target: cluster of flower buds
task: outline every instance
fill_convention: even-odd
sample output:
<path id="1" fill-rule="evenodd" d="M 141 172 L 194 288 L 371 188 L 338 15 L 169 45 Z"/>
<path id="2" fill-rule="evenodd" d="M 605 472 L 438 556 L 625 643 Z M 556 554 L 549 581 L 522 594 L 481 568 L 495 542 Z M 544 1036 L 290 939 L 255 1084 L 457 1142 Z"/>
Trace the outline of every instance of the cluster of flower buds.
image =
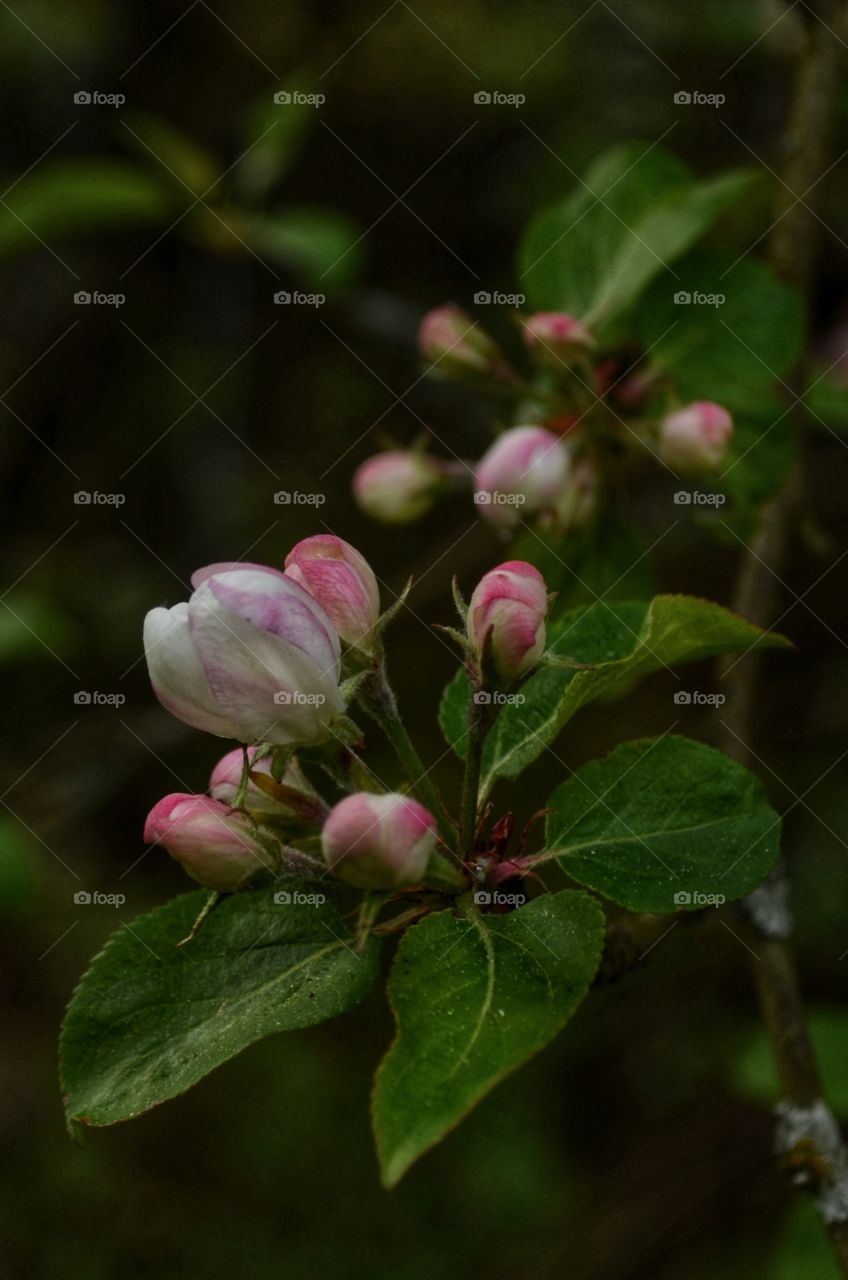
<path id="1" fill-rule="evenodd" d="M 323 741 L 334 738 L 333 720 L 345 711 L 340 685 L 342 656 L 350 650 L 360 653 L 355 670 L 380 676 L 382 656 L 375 639 L 381 628 L 379 592 L 374 572 L 356 549 L 333 535 L 318 535 L 297 544 L 286 557 L 284 572 L 258 565 L 217 564 L 195 573 L 189 603 L 152 610 L 144 623 L 147 658 L 153 688 L 165 708 L 192 726 L 240 740 L 243 745 L 227 752 L 212 770 L 207 794 L 172 793 L 153 806 L 144 828 L 145 841 L 163 846 L 196 882 L 219 893 L 231 893 L 307 863 L 311 875 L 322 869 L 289 840 L 320 841 L 327 874 L 360 889 L 390 893 L 426 883 L 439 838 L 437 818 L 412 796 L 355 791 L 331 808 L 317 791 L 305 767 Z M 477 688 L 509 688 L 527 674 L 543 657 L 548 594 L 541 573 L 527 562 L 508 561 L 482 576 L 464 613 L 466 634 L 453 633 L 462 645 Z"/>
<path id="2" fill-rule="evenodd" d="M 507 535 L 525 522 L 537 520 L 566 532 L 589 525 L 600 508 L 607 460 L 617 452 L 636 450 L 684 476 L 718 471 L 733 432 L 732 416 L 718 404 L 698 401 L 666 413 L 668 392 L 657 370 L 644 363 L 620 372 L 616 354 L 599 353 L 595 337 L 579 318 L 563 312 L 542 312 L 518 318 L 531 374 L 527 380 L 473 318 L 456 306 L 442 306 L 426 314 L 419 329 L 419 348 L 434 374 L 513 396 L 518 424 L 503 431 L 477 463 L 448 463 L 418 449 L 393 449 L 371 458 L 359 467 L 353 481 L 354 496 L 364 512 L 385 523 L 407 523 L 421 518 L 443 496 L 455 489 L 458 475 L 471 485 L 480 517 Z"/>

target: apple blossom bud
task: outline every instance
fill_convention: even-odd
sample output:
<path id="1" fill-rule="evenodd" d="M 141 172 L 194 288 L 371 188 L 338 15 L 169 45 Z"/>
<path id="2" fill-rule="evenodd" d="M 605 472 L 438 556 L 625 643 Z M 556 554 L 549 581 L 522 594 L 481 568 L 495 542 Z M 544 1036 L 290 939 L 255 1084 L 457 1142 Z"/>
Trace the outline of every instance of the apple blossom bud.
<path id="1" fill-rule="evenodd" d="M 521 426 L 509 429 L 500 436 L 481 459 L 476 470 L 474 499 L 482 516 L 491 523 L 503 528 L 513 527 L 522 519 L 555 506 L 567 482 L 570 466 L 568 450 L 559 437 L 541 427 Z"/>
<path id="2" fill-rule="evenodd" d="M 308 811 L 319 812 L 322 803 L 312 790 L 296 762 L 292 760 L 287 765 L 281 780 L 283 787 L 302 793 L 303 803 L 295 805 L 275 796 L 273 785 L 266 791 L 250 778 L 248 782 L 244 803 L 245 810 L 264 818 L 301 816 Z M 210 795 L 230 808 L 235 804 L 241 782 L 243 766 L 243 749 L 237 748 L 223 756 L 215 766 L 210 777 L 209 788 Z M 248 747 L 247 752 L 251 774 L 263 775 L 272 783 L 272 758 L 269 753 L 256 760 L 256 747 Z"/>
<path id="3" fill-rule="evenodd" d="M 720 464 L 733 431 L 733 420 L 726 409 L 714 402 L 696 401 L 682 409 L 669 414 L 661 421 L 659 429 L 659 452 L 663 460 L 671 467 L 682 472 L 712 470 Z"/>
<path id="4" fill-rule="evenodd" d="M 421 321 L 418 335 L 419 347 L 424 357 L 438 365 L 438 371 L 446 375 L 459 376 L 473 374 L 503 378 L 509 371 L 503 354 L 496 344 L 467 313 L 454 305 L 447 305 L 428 311 Z"/>
<path id="5" fill-rule="evenodd" d="M 369 649 L 374 645 L 374 628 L 380 613 L 379 591 L 375 575 L 365 558 L 350 544 L 331 534 L 314 535 L 296 544 L 285 559 L 285 573 L 304 588 L 322 605 L 342 640 L 351 645 Z"/>
<path id="6" fill-rule="evenodd" d="M 244 742 L 265 741 L 276 745 L 320 741 L 328 736 L 328 725 L 344 710 L 340 690 L 340 642 L 334 626 L 320 604 L 292 578 L 266 566 L 221 564 L 208 567 L 192 575 L 193 593 L 189 602 L 150 611 L 145 618 L 144 640 L 150 678 L 157 698 L 173 715 L 196 728 Z"/>
<path id="7" fill-rule="evenodd" d="M 269 858 L 253 834 L 249 819 L 217 800 L 206 796 L 176 793 L 167 796 L 156 804 L 148 815 L 144 829 L 144 842 L 162 844 L 192 878 L 204 887 L 221 892 L 233 892 L 254 872 L 269 865 Z"/>
<path id="8" fill-rule="evenodd" d="M 353 492 L 358 505 L 371 517 L 387 524 L 401 524 L 413 522 L 425 514 L 432 506 L 444 482 L 443 469 L 437 461 L 427 455 L 412 451 L 394 450 L 378 454 L 362 463 L 353 476 Z"/>
<path id="9" fill-rule="evenodd" d="M 376 794 L 362 792 L 349 795 L 333 808 L 323 827 L 322 842 L 324 856 L 331 873 L 360 889 L 388 890 L 421 882 L 436 844 L 437 824 L 432 814 L 414 799 L 400 794 Z"/>
<path id="10" fill-rule="evenodd" d="M 523 336 L 528 349 L 544 363 L 555 369 L 574 361 L 574 357 L 594 350 L 596 345 L 594 338 L 587 328 L 575 317 L 563 312 L 538 312 L 523 322 Z"/>
<path id="11" fill-rule="evenodd" d="M 499 681 L 509 685 L 528 671 L 539 659 L 544 651 L 546 634 L 547 590 L 542 574 L 533 566 L 523 561 L 508 561 L 485 574 L 477 585 L 472 595 L 467 614 L 467 632 L 479 663 L 490 662 Z"/>

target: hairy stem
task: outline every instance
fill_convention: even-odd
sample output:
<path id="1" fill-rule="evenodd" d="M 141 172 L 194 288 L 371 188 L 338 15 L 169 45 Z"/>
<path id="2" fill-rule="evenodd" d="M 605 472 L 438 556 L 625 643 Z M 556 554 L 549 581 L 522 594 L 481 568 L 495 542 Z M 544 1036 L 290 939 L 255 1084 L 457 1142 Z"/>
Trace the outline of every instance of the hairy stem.
<path id="1" fill-rule="evenodd" d="M 778 1109 L 777 1148 L 796 1182 L 813 1189 L 823 1221 L 842 1273 L 848 1277 L 848 1157 L 836 1122 L 822 1096 L 821 1080 L 809 1032 L 791 940 L 791 919 L 785 905 L 788 888 L 783 867 L 779 867 L 766 885 L 745 901 L 752 928 L 753 974 L 780 1081 L 783 1100 Z M 808 295 L 815 262 L 816 226 L 807 194 L 825 170 L 838 77 L 840 46 L 832 30 L 840 21 L 838 0 L 817 0 L 797 11 L 803 14 L 803 43 L 795 77 L 787 136 L 783 179 L 770 246 L 771 263 L 783 278 Z M 784 488 L 765 506 L 757 532 L 742 558 L 733 599 L 734 610 L 762 627 L 772 626 L 776 617 L 781 574 L 790 542 L 801 517 L 805 490 L 802 440 L 797 432 L 797 462 Z M 747 766 L 756 763 L 753 745 L 760 659 L 751 655 L 736 667 L 722 717 L 720 746 Z"/>
<path id="2" fill-rule="evenodd" d="M 468 749 L 466 754 L 461 799 L 460 824 L 460 850 L 463 858 L 468 859 L 473 854 L 478 815 L 478 798 L 484 745 L 492 717 L 492 705 L 480 697 L 476 690 L 471 695 L 469 711 Z"/>

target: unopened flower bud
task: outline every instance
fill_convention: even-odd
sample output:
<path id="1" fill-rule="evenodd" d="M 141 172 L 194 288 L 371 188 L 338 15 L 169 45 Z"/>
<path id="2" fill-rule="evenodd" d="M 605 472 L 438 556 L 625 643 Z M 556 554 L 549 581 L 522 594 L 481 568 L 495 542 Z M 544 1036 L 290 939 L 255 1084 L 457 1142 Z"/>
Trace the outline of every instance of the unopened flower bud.
<path id="1" fill-rule="evenodd" d="M 368 649 L 374 644 L 374 627 L 380 612 L 379 590 L 374 573 L 365 558 L 350 544 L 332 534 L 320 534 L 297 543 L 285 559 L 285 573 L 309 592 L 320 604 L 334 625 L 340 637 L 348 644 Z"/>
<path id="2" fill-rule="evenodd" d="M 333 875 L 360 889 L 389 890 L 421 882 L 436 843 L 437 825 L 433 815 L 413 798 L 399 794 L 376 794 L 361 792 L 347 797 L 334 807 L 326 821 L 322 833 L 322 845 L 324 857 Z"/>
<path id="3" fill-rule="evenodd" d="M 490 662 L 502 684 L 511 684 L 530 669 L 539 659 L 544 651 L 546 634 L 547 592 L 543 577 L 535 567 L 523 561 L 508 561 L 484 575 L 472 594 L 467 617 L 467 633 L 479 662 Z"/>
<path id="4" fill-rule="evenodd" d="M 421 322 L 418 335 L 419 347 L 424 357 L 438 366 L 438 371 L 445 375 L 459 376 L 473 374 L 501 378 L 508 374 L 508 367 L 500 348 L 468 314 L 456 306 L 447 305 L 432 310 L 426 314 Z"/>
<path id="5" fill-rule="evenodd" d="M 144 842 L 161 844 L 195 881 L 207 888 L 221 892 L 232 892 L 242 884 L 250 875 L 269 863 L 269 858 L 254 835 L 250 821 L 242 814 L 231 811 L 227 805 L 207 796 L 176 793 L 161 799 L 148 814 L 144 829 Z"/>
<path id="6" fill-rule="evenodd" d="M 394 450 L 377 454 L 360 465 L 353 477 L 353 492 L 358 505 L 371 517 L 387 524 L 400 524 L 413 522 L 425 514 L 432 506 L 438 496 L 444 482 L 443 469 L 437 461 L 427 455 L 412 451 Z"/>
<path id="7" fill-rule="evenodd" d="M 320 802 L 294 760 L 288 763 L 281 780 L 283 787 L 296 791 L 303 796 L 303 804 L 293 805 L 275 796 L 272 772 L 272 756 L 267 754 L 256 760 L 256 748 L 250 746 L 247 750 L 251 775 L 256 774 L 269 781 L 268 791 L 249 778 L 243 806 L 247 811 L 263 818 L 300 816 L 313 807 L 317 813 Z M 222 757 L 214 768 L 210 777 L 209 789 L 211 797 L 231 809 L 235 804 L 241 782 L 243 766 L 243 752 L 237 748 Z"/>
<path id="8" fill-rule="evenodd" d="M 720 464 L 733 431 L 733 420 L 726 409 L 714 402 L 696 401 L 684 408 L 667 415 L 659 425 L 659 450 L 661 458 L 672 468 L 681 472 L 693 472 L 713 470 Z"/>
<path id="9" fill-rule="evenodd" d="M 596 348 L 595 339 L 586 327 L 575 317 L 563 312 L 538 312 L 523 322 L 523 336 L 528 349 L 542 362 L 555 369 L 571 363 L 576 356 L 592 352 Z"/>
<path id="10" fill-rule="evenodd" d="M 474 499 L 482 516 L 491 523 L 503 528 L 513 527 L 524 518 L 555 506 L 566 484 L 570 469 L 569 452 L 559 437 L 541 427 L 522 426 L 508 429 L 494 443 L 479 462 L 476 473 Z"/>

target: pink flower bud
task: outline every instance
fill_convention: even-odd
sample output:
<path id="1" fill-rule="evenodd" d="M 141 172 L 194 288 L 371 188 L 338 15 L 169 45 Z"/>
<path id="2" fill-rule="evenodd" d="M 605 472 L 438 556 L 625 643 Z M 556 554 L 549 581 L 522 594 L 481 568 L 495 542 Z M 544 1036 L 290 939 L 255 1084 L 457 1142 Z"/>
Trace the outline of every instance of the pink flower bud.
<path id="1" fill-rule="evenodd" d="M 570 468 L 568 450 L 559 437 L 541 427 L 522 426 L 508 429 L 494 443 L 479 462 L 476 474 L 474 499 L 482 516 L 491 523 L 503 528 L 511 528 L 527 517 L 555 506 L 566 484 Z"/>
<path id="2" fill-rule="evenodd" d="M 733 420 L 726 409 L 714 402 L 696 401 L 684 408 L 667 415 L 659 425 L 659 451 L 662 458 L 670 467 L 681 472 L 712 470 L 720 464 L 733 431 Z"/>
<path id="3" fill-rule="evenodd" d="M 360 465 L 353 477 L 353 492 L 358 505 L 371 517 L 387 524 L 400 524 L 413 522 L 425 514 L 432 506 L 444 482 L 442 465 L 429 456 L 413 451 L 394 450 L 377 454 Z"/>
<path id="4" fill-rule="evenodd" d="M 204 887 L 222 892 L 232 892 L 261 867 L 269 867 L 270 860 L 253 834 L 249 820 L 243 815 L 232 811 L 224 804 L 210 797 L 176 793 L 167 796 L 156 804 L 148 815 L 144 829 L 144 842 L 162 844 L 192 878 Z"/>
<path id="5" fill-rule="evenodd" d="M 596 341 L 587 328 L 575 317 L 563 312 L 538 312 L 523 322 L 523 334 L 526 345 L 542 362 L 556 369 L 573 361 L 576 355 L 594 351 Z"/>
<path id="6" fill-rule="evenodd" d="M 221 564 L 198 571 L 191 580 L 195 589 L 188 603 L 151 610 L 145 619 L 144 640 L 150 678 L 158 700 L 176 717 L 197 728 L 245 742 L 293 743 L 322 741 L 328 734 L 328 725 L 344 709 L 340 691 L 340 642 L 334 626 L 319 603 L 288 575 L 263 566 Z"/>
<path id="7" fill-rule="evenodd" d="M 507 685 L 514 682 L 537 662 L 544 651 L 546 631 L 547 591 L 543 577 L 535 567 L 523 561 L 509 561 L 486 573 L 477 585 L 472 595 L 467 615 L 467 633 L 479 660 L 489 660 L 500 680 Z"/>
<path id="8" fill-rule="evenodd" d="M 433 816 L 415 800 L 400 794 L 379 795 L 361 792 L 347 797 L 333 808 L 323 828 L 322 845 L 325 860 L 334 875 L 359 888 L 388 890 L 421 882 L 436 843 L 437 825 Z"/>
<path id="9" fill-rule="evenodd" d="M 314 535 L 296 544 L 285 559 L 285 573 L 304 588 L 321 604 L 340 636 L 346 643 L 367 649 L 373 647 L 374 639 L 373 631 L 380 612 L 379 590 L 374 573 L 363 556 L 348 543 L 332 534 Z"/>
<path id="10" fill-rule="evenodd" d="M 237 748 L 222 757 L 214 768 L 210 777 L 209 790 L 212 797 L 231 808 L 235 803 L 242 777 L 243 755 L 241 748 Z M 250 813 L 266 817 L 291 817 L 294 811 L 291 805 L 266 792 L 251 779 L 247 786 L 244 806 Z M 308 809 L 313 802 L 320 803 L 295 762 L 291 761 L 287 766 L 282 777 L 282 784 L 303 793 L 304 809 Z M 271 779 L 271 755 L 266 755 L 256 762 L 256 747 L 247 748 L 251 772 L 264 775 Z"/>
<path id="11" fill-rule="evenodd" d="M 495 343 L 466 312 L 453 305 L 446 305 L 429 311 L 421 321 L 418 337 L 420 350 L 425 358 L 438 365 L 438 371 L 444 374 L 459 376 L 470 373 L 501 378 L 509 372 L 503 354 Z"/>

